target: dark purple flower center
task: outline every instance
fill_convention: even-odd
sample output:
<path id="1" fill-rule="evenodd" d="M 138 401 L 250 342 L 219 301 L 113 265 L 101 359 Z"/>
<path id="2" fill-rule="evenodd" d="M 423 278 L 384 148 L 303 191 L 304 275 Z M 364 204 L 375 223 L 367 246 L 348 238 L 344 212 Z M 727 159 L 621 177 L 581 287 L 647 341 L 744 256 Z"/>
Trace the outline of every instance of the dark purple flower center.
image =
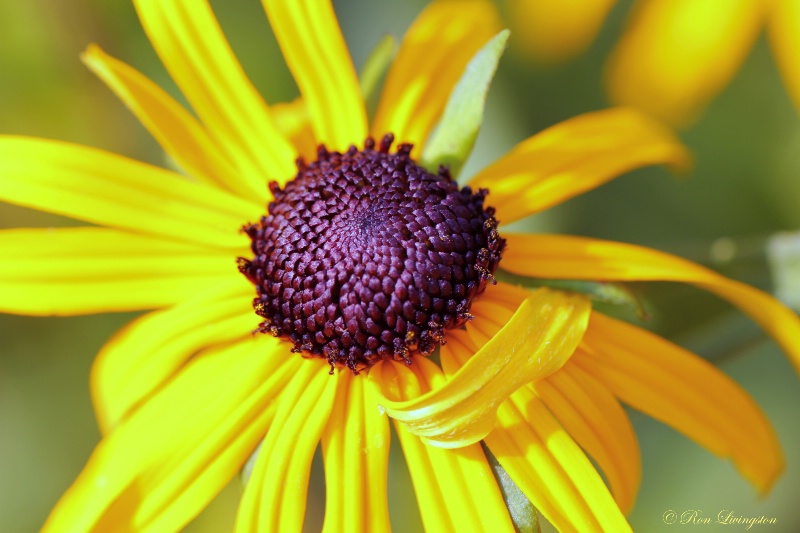
<path id="1" fill-rule="evenodd" d="M 483 291 L 496 268 L 506 241 L 497 234 L 493 208 L 483 208 L 486 189 L 473 193 L 468 186 L 460 189 L 444 167 L 436 175 L 417 165 L 410 157 L 411 144 L 399 144 L 396 153 L 388 153 L 394 137 L 387 134 L 377 148 L 370 138 L 361 152 L 353 146 L 345 153 L 329 152 L 321 145 L 316 162 L 308 164 L 298 159 L 298 175 L 282 189 L 275 183 L 269 184 L 274 198 L 260 222 L 243 228 L 252 241 L 253 260 L 240 259 L 240 270 L 256 285 L 258 295 L 254 302 L 255 312 L 264 319 L 257 330 L 293 340 L 294 350 L 326 358 L 332 368 L 343 364 L 355 372 L 388 357 L 410 363 L 412 354 L 430 355 L 444 340 L 444 329 L 462 326 L 468 318 L 472 299 Z"/>

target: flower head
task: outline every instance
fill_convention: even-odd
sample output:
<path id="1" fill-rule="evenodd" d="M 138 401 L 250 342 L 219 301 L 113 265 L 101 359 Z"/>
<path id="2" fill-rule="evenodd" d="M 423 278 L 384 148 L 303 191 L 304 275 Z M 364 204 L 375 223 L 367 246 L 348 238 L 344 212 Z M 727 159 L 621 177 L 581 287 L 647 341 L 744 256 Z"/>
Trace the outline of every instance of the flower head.
<path id="1" fill-rule="evenodd" d="M 325 528 L 332 530 L 381 531 L 390 529 L 386 487 L 390 419 L 394 420 L 427 530 L 514 530 L 508 511 L 479 441 L 483 440 L 523 493 L 562 531 L 624 531 L 639 481 L 638 446 L 620 400 L 666 421 L 721 456 L 729 457 L 758 488 L 766 490 L 781 468 L 781 455 L 769 424 L 745 392 L 701 359 L 649 333 L 596 312 L 583 294 L 489 282 L 497 269 L 535 278 L 683 281 L 696 284 L 732 301 L 770 331 L 798 364 L 798 318 L 767 295 L 675 257 L 634 246 L 564 236 L 497 233 L 497 225 L 522 219 L 644 164 L 685 164 L 686 152 L 667 129 L 633 110 L 616 109 L 580 116 L 531 137 L 459 188 L 445 169 L 424 167 L 427 139 L 470 59 L 498 28 L 491 4 L 480 0 L 434 1 L 410 28 L 390 69 L 370 130 L 355 72 L 329 2 L 265 0 L 266 11 L 302 94 L 298 103 L 268 107 L 243 74 L 206 2 L 195 0 L 136 0 L 139 16 L 159 55 L 199 117 L 199 121 L 140 73 L 91 46 L 83 59 L 132 109 L 187 175 L 84 147 L 16 136 L 0 138 L 1 200 L 66 215 L 97 226 L 51 230 L 16 229 L 0 233 L 0 240 L 15 260 L 2 263 L 3 312 L 60 315 L 155 308 L 120 332 L 101 350 L 92 374 L 93 399 L 104 436 L 81 475 L 52 512 L 44 531 L 174 531 L 188 523 L 258 450 L 239 511 L 237 531 L 301 530 L 312 455 L 321 442 L 326 480 Z M 676 391 L 664 377 L 685 372 L 704 386 Z M 593 457 L 608 479 L 609 490 L 583 450 Z M 425 356 L 439 344 L 441 364 Z"/>
<path id="2" fill-rule="evenodd" d="M 363 149 L 329 153 L 321 144 L 316 161 L 308 165 L 300 158 L 298 175 L 282 190 L 273 182 L 271 188 L 274 198 L 261 222 L 244 228 L 252 242 L 253 261 L 241 258 L 240 270 L 256 285 L 259 295 L 254 304 L 257 314 L 265 318 L 258 330 L 293 340 L 293 350 L 323 356 L 331 366 L 331 374 L 340 363 L 357 372 L 382 359 L 391 358 L 409 362 L 414 352 L 429 356 L 444 339 L 444 330 L 462 326 L 471 317 L 468 312 L 472 299 L 482 293 L 498 264 L 505 242 L 497 233 L 493 209 L 482 206 L 487 190 L 474 193 L 467 187 L 460 190 L 445 167 L 433 175 L 410 159 L 411 144 L 400 145 L 394 154 L 389 152 L 394 137 L 387 133 L 376 151 L 374 139 L 367 139 Z"/>

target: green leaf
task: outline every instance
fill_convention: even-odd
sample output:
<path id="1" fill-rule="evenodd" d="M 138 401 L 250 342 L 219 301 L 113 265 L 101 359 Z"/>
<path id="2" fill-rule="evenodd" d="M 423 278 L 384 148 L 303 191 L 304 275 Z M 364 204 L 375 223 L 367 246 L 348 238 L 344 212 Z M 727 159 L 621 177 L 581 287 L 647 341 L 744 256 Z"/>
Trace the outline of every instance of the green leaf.
<path id="1" fill-rule="evenodd" d="M 538 514 L 537 510 L 524 494 L 514 482 L 489 449 L 485 443 L 481 440 L 481 445 L 497 481 L 504 499 L 514 526 L 517 533 L 541 533 Z"/>
<path id="2" fill-rule="evenodd" d="M 596 302 L 625 307 L 634 312 L 639 319 L 643 321 L 649 320 L 649 316 L 641 300 L 627 285 L 621 283 L 572 280 L 547 280 L 540 284 L 551 288 L 583 293 Z"/>
<path id="3" fill-rule="evenodd" d="M 532 278 L 516 275 L 499 269 L 494 274 L 497 280 L 529 288 L 547 287 L 555 289 L 585 294 L 594 302 L 624 307 L 633 312 L 639 320 L 646 321 L 650 318 L 640 298 L 631 288 L 623 283 L 586 281 L 582 280 L 556 280 Z"/>
<path id="4" fill-rule="evenodd" d="M 359 76 L 361 92 L 364 100 L 371 106 L 376 103 L 377 97 L 377 90 L 389 67 L 395 55 L 397 47 L 395 39 L 392 35 L 388 34 L 381 38 L 372 50 L 363 65 Z"/>
<path id="5" fill-rule="evenodd" d="M 422 165 L 435 173 L 440 165 L 449 166 L 451 175 L 456 178 L 471 152 L 481 125 L 486 98 L 490 84 L 496 71 L 499 60 L 505 48 L 510 32 L 505 29 L 489 41 L 470 61 L 458 83 L 454 87 L 437 128 L 428 141 L 421 158 Z"/>

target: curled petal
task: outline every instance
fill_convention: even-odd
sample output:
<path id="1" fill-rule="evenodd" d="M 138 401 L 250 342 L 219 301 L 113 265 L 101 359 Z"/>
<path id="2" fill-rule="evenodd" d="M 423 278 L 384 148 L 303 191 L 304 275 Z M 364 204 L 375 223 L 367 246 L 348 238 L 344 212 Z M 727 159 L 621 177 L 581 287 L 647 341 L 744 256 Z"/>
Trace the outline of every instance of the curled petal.
<path id="1" fill-rule="evenodd" d="M 623 512 L 629 512 L 634 503 L 641 476 L 641 460 L 636 437 L 628 417 L 618 400 L 599 382 L 569 360 L 560 370 L 523 388 L 537 394 L 566 431 L 594 459 L 605 474 L 615 499 Z M 477 350 L 472 334 L 462 331 L 455 331 L 448 335 L 448 343 L 441 347 L 441 364 L 445 374 L 449 377 L 468 361 Z M 483 315 L 476 314 L 476 322 L 484 322 Z M 484 305 L 482 312 L 487 311 Z"/>
<path id="2" fill-rule="evenodd" d="M 412 434 L 404 424 L 394 421 L 398 436 L 410 471 L 422 518 L 426 531 L 509 531 L 513 529 L 504 500 L 480 445 L 476 443 L 457 449 L 448 450 L 426 444 L 417 436 Z M 396 374 L 384 373 L 394 379 L 387 385 L 399 399 L 410 399 L 439 387 L 444 383 L 444 376 L 436 364 L 421 357 L 410 369 L 402 363 L 388 361 L 384 364 L 393 366 Z"/>
<path id="3" fill-rule="evenodd" d="M 413 399 L 404 401 L 394 396 L 386 385 L 392 381 L 393 365 L 378 363 L 370 372 L 370 381 L 378 386 L 379 402 L 392 417 L 404 423 L 409 430 L 430 444 L 451 448 L 464 446 L 478 441 L 487 435 L 495 425 L 497 408 L 510 394 L 523 385 L 551 374 L 560 368 L 570 357 L 583 334 L 590 312 L 590 304 L 584 296 L 540 288 L 526 299 L 504 327 L 488 342 L 443 386 Z"/>

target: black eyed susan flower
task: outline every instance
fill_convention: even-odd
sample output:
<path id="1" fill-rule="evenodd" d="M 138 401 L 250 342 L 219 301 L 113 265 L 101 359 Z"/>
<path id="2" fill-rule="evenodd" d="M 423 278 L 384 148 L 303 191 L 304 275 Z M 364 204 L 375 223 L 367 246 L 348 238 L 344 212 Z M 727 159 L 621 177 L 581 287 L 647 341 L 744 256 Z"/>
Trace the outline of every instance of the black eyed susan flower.
<path id="1" fill-rule="evenodd" d="M 800 6 L 795 0 L 751 0 L 720 2 L 637 0 L 628 19 L 623 35 L 608 61 L 606 79 L 610 100 L 618 104 L 636 106 L 671 124 L 686 125 L 695 119 L 710 100 L 725 88 L 741 66 L 762 30 L 766 29 L 768 38 L 788 91 L 796 106 L 800 109 Z M 527 28 L 521 34 L 521 43 L 532 56 L 545 61 L 564 60 L 585 50 L 594 39 L 608 13 L 615 4 L 613 0 L 590 1 L 578 0 L 567 3 L 555 3 L 544 0 L 521 0 L 507 3 L 512 27 Z"/>
<path id="2" fill-rule="evenodd" d="M 355 72 L 329 2 L 264 0 L 266 12 L 302 94 L 298 102 L 269 107 L 252 87 L 227 44 L 207 3 L 196 0 L 137 0 L 139 16 L 160 57 L 196 113 L 194 117 L 140 73 L 92 46 L 83 58 L 142 121 L 184 173 L 173 172 L 86 147 L 25 137 L 0 138 L 0 200 L 72 217 L 92 225 L 54 230 L 17 229 L 0 232 L 0 244 L 12 259 L 1 262 L 2 312 L 55 316 L 155 308 L 119 332 L 100 352 L 92 374 L 92 393 L 103 437 L 87 466 L 50 515 L 43 531 L 176 531 L 198 514 L 257 451 L 239 510 L 236 531 L 299 531 L 302 527 L 312 455 L 321 443 L 326 477 L 325 529 L 331 531 L 389 531 L 387 472 L 390 420 L 395 423 L 427 531 L 513 531 L 513 524 L 480 441 L 484 443 L 534 505 L 561 531 L 624 531 L 640 478 L 638 445 L 620 400 L 669 424 L 734 464 L 759 490 L 767 490 L 783 464 L 770 424 L 745 392 L 702 359 L 650 333 L 593 311 L 586 296 L 544 288 L 533 291 L 494 280 L 498 269 L 533 278 L 679 281 L 695 284 L 733 302 L 769 331 L 798 365 L 800 322 L 770 296 L 680 259 L 645 248 L 569 236 L 512 234 L 503 225 L 550 207 L 643 164 L 685 164 L 686 151 L 665 128 L 629 108 L 582 115 L 531 137 L 459 188 L 447 168 L 424 165 L 427 141 L 468 63 L 499 28 L 491 4 L 478 0 L 433 2 L 408 31 L 390 69 L 370 128 Z M 425 357 L 439 346 L 441 365 Z M 584 450 L 606 475 L 607 487 Z"/>

